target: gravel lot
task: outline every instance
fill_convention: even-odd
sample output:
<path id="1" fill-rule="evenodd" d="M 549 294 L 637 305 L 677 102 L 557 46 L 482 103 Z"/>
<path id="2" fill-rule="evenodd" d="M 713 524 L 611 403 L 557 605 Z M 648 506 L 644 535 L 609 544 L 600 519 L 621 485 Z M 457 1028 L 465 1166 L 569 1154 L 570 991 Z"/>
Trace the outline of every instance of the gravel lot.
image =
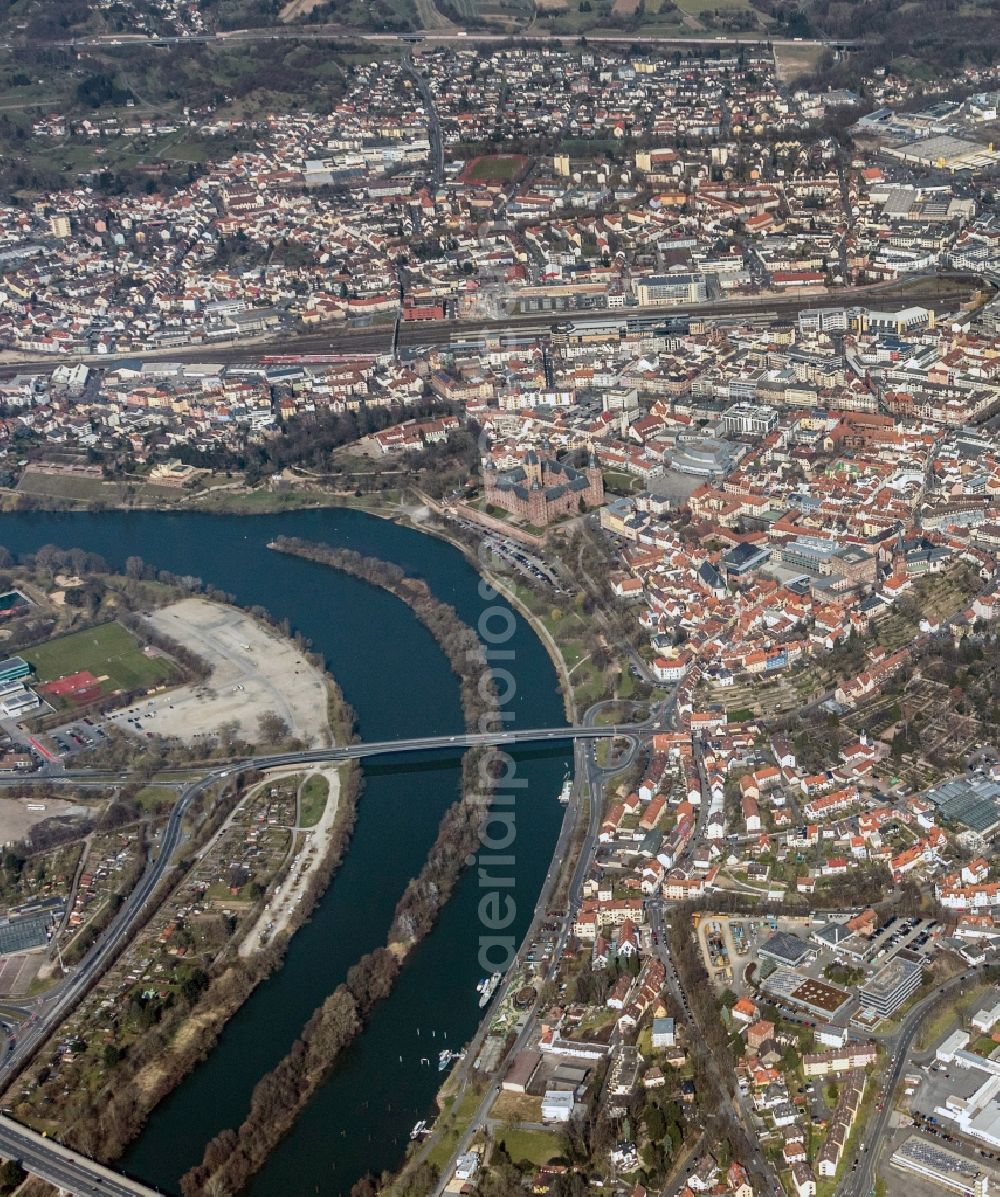
<path id="1" fill-rule="evenodd" d="M 293 734 L 311 746 L 323 746 L 329 742 L 326 687 L 322 672 L 308 662 L 294 646 L 239 610 L 194 596 L 156 611 L 146 618 L 159 631 L 191 649 L 211 666 L 212 674 L 205 682 L 165 692 L 153 701 L 136 707 L 143 729 L 189 741 L 203 734 L 214 734 L 225 722 L 238 722 L 241 735 L 252 741 L 258 738 L 257 716 L 271 710 L 286 720 Z M 117 718 L 126 727 L 127 712 Z"/>
<path id="2" fill-rule="evenodd" d="M 83 814 L 87 812 L 87 808 L 69 801 L 49 797 L 39 798 L 15 798 L 0 793 L 0 843 L 20 841 L 38 823 L 57 816 Z M 29 809 L 32 807 L 44 809 Z"/>

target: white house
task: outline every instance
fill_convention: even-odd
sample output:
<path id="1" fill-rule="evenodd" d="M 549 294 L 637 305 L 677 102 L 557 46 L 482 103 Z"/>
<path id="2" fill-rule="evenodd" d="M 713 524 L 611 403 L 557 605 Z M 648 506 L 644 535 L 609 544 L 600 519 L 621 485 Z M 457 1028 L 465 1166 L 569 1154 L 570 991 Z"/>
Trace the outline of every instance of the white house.
<path id="1" fill-rule="evenodd" d="M 651 1044 L 653 1048 L 668 1048 L 676 1046 L 676 1035 L 675 1022 L 673 1018 L 654 1018 L 652 1025 L 652 1035 Z"/>
<path id="2" fill-rule="evenodd" d="M 480 1157 L 478 1151 L 470 1151 L 459 1156 L 455 1173 L 456 1179 L 464 1181 L 471 1180 L 476 1174 L 479 1167 Z"/>
<path id="3" fill-rule="evenodd" d="M 564 1123 L 569 1121 L 572 1115 L 575 1101 L 572 1091 L 554 1090 L 547 1090 L 544 1095 L 541 1105 L 541 1114 L 543 1122 L 553 1122 Z"/>

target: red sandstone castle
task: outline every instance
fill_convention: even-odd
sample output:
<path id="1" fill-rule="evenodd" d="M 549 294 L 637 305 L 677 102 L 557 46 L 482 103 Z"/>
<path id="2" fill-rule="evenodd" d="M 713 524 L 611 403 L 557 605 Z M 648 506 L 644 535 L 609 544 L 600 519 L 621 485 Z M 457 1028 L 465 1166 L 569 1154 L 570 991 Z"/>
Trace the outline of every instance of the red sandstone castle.
<path id="1" fill-rule="evenodd" d="M 542 528 L 560 517 L 578 514 L 581 509 L 601 505 L 604 500 L 603 480 L 601 471 L 592 454 L 587 466 L 582 471 L 551 458 L 541 458 L 532 449 L 525 457 L 523 465 L 501 473 L 489 459 L 483 462 L 485 501 L 489 503 Z"/>

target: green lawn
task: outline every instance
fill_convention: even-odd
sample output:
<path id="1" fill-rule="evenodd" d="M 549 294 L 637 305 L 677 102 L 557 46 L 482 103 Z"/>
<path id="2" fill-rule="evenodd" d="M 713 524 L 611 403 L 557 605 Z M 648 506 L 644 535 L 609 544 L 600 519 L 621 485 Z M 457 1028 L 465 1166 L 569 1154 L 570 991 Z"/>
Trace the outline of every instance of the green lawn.
<path id="1" fill-rule="evenodd" d="M 448 1162 L 462 1134 L 468 1125 L 481 1099 L 481 1092 L 474 1088 L 468 1088 L 458 1103 L 452 1103 L 438 1121 L 440 1129 L 435 1124 L 435 1140 L 427 1155 L 428 1162 L 440 1168 Z"/>
<path id="2" fill-rule="evenodd" d="M 169 786 L 155 785 L 146 785 L 136 796 L 136 803 L 144 813 L 155 814 L 167 810 L 176 803 L 178 796 L 178 791 Z"/>
<path id="3" fill-rule="evenodd" d="M 969 1048 L 972 1052 L 985 1058 L 988 1058 L 998 1045 L 988 1034 L 982 1034 L 969 1044 Z"/>
<path id="4" fill-rule="evenodd" d="M 643 488 L 642 480 L 638 477 L 622 471 L 607 470 L 602 473 L 606 490 L 616 493 L 628 495 Z"/>
<path id="5" fill-rule="evenodd" d="M 39 681 L 44 682 L 85 670 L 107 680 L 102 683 L 102 691 L 109 693 L 117 689 L 141 689 L 176 677 L 175 667 L 163 657 L 147 657 L 135 636 L 120 624 L 113 622 L 57 638 L 24 652 L 23 657 L 34 667 Z"/>
<path id="6" fill-rule="evenodd" d="M 501 155 L 482 157 L 467 168 L 467 177 L 470 181 L 481 182 L 495 182 L 500 183 L 512 180 L 518 176 L 525 168 L 527 164 L 527 159 L 521 155 L 514 156 Z"/>
<path id="7" fill-rule="evenodd" d="M 496 1140 L 503 1142 L 512 1160 L 516 1163 L 526 1159 L 536 1166 L 543 1165 L 561 1154 L 561 1148 L 557 1136 L 548 1132 L 515 1128 L 510 1130 L 498 1129 L 495 1133 Z"/>
<path id="8" fill-rule="evenodd" d="M 320 775 L 313 775 L 305 782 L 300 793 L 300 805 L 299 826 L 306 828 L 315 826 L 323 814 L 326 804 L 329 790 L 329 786 L 326 778 Z"/>

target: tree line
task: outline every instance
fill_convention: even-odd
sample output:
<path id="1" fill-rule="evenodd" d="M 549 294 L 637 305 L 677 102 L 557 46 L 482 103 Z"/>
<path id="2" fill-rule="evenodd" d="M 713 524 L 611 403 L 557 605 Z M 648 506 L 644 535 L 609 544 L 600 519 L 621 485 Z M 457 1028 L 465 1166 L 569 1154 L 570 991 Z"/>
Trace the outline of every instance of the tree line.
<path id="1" fill-rule="evenodd" d="M 389 946 L 367 953 L 348 971 L 346 979 L 315 1012 L 286 1056 L 255 1087 L 248 1116 L 237 1130 L 225 1129 L 208 1143 L 201 1163 L 187 1172 L 180 1183 L 184 1197 L 210 1192 L 238 1193 L 261 1167 L 350 1044 L 361 1033 L 374 1006 L 389 994 L 408 953 L 427 935 L 453 891 L 471 853 L 477 847 L 494 775 L 490 749 L 472 749 L 463 756 L 462 794 L 443 814 L 436 839 L 418 876 L 410 881 L 396 906 L 389 932 Z M 354 552 L 290 538 L 280 538 L 268 547 L 335 567 L 389 591 L 406 602 L 434 636 L 460 680 L 466 726 L 477 727 L 480 717 L 495 715 L 498 702 L 492 676 L 484 686 L 485 656 L 477 637 L 450 606 L 437 600 L 424 582 L 408 577 L 399 566 Z"/>
<path id="2" fill-rule="evenodd" d="M 425 581 L 407 575 L 399 566 L 375 557 L 365 556 L 355 551 L 281 535 L 268 548 L 332 567 L 386 590 L 407 604 L 432 635 L 461 683 L 461 699 L 467 730 L 482 730 L 481 720 L 496 710 L 496 690 L 482 646 L 474 631 L 460 619 L 455 609 L 435 597 Z"/>

